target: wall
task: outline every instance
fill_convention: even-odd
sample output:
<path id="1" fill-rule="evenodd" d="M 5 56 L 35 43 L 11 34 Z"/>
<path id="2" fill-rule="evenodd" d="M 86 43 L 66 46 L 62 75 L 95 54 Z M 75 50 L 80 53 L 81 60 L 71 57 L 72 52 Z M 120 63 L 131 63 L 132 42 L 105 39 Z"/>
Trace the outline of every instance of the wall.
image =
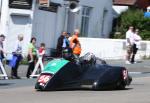
<path id="1" fill-rule="evenodd" d="M 97 56 L 101 58 L 108 59 L 125 59 L 126 50 L 125 49 L 126 45 L 125 44 L 125 40 L 117 39 L 106 39 L 90 38 L 80 38 L 82 49 L 82 54 L 80 55 L 83 55 L 88 52 L 92 52 L 93 53 Z M 147 55 L 145 56 L 150 56 L 150 41 L 142 41 L 141 44 L 140 50 L 138 52 L 136 56 L 136 59 L 140 59 L 144 56 Z"/>
<path id="2" fill-rule="evenodd" d="M 33 14 L 33 7 L 32 10 L 21 9 L 17 9 L 9 8 L 9 0 L 3 0 L 2 4 L 1 19 L 0 29 L 0 33 L 6 35 L 5 46 L 4 46 L 6 50 L 7 53 L 9 53 L 13 52 L 14 46 L 17 39 L 17 37 L 19 34 L 23 34 L 24 35 L 24 39 L 23 52 L 26 53 L 27 53 L 28 44 L 31 37 L 32 26 Z M 34 2 L 36 1 L 34 0 L 33 0 Z"/>
<path id="3" fill-rule="evenodd" d="M 46 11 L 42 10 L 39 10 L 37 6 L 34 12 L 34 18 L 33 23 L 32 36 L 36 37 L 37 39 L 37 43 L 36 43 L 39 48 L 40 44 L 41 42 L 42 44 L 42 42 L 46 44 L 46 48 L 50 48 L 54 47 L 55 30 L 56 28 L 56 13 Z"/>
<path id="4" fill-rule="evenodd" d="M 38 41 L 37 46 L 38 44 L 38 47 L 41 42 L 45 42 L 47 46 L 47 48 L 55 48 L 56 46 L 58 36 L 59 36 L 64 29 L 65 21 L 65 8 L 62 6 L 58 8 L 58 12 L 56 13 L 49 12 L 45 11 L 42 11 L 37 9 L 37 5 L 35 4 L 36 0 L 33 0 L 33 6 L 32 10 L 14 9 L 12 9 L 8 8 L 8 0 L 3 0 L 4 2 L 3 1 L 4 4 L 2 9 L 4 9 L 1 18 L 1 28 L 0 33 L 2 33 L 6 35 L 6 44 L 12 44 L 10 45 L 6 45 L 6 50 L 7 48 L 8 52 L 12 52 L 13 46 L 15 42 L 17 39 L 17 35 L 20 34 L 24 34 L 25 38 L 24 43 L 24 51 L 27 51 L 27 46 L 30 40 L 31 36 L 36 36 L 38 40 L 36 41 Z M 112 0 L 80 0 L 81 7 L 82 6 L 86 6 L 93 7 L 93 12 L 91 17 L 89 33 L 89 37 L 108 37 L 109 34 L 111 30 L 112 26 L 110 25 L 112 21 L 111 13 L 112 9 Z M 103 33 L 102 33 L 101 29 L 103 25 L 102 24 L 103 12 L 104 8 L 108 10 L 109 11 L 108 14 L 105 19 L 104 28 Z M 63 3 L 63 0 L 56 0 L 57 3 Z M 80 16 L 76 18 L 79 19 L 80 17 L 79 23 L 81 21 L 81 14 Z M 80 24 L 78 23 L 75 24 L 79 27 L 80 27 Z M 102 34 L 105 34 L 105 36 L 100 35 Z M 51 0 L 54 1 L 55 3 L 55 0 Z M 33 15 L 34 13 L 34 17 Z"/>
<path id="5" fill-rule="evenodd" d="M 112 17 L 113 19 L 112 10 L 112 0 L 93 0 L 95 1 L 91 0 L 80 0 L 80 5 L 83 6 L 88 6 L 93 8 L 90 20 L 89 29 L 89 35 L 87 36 L 92 37 L 102 37 L 106 38 L 109 37 L 110 32 L 111 32 L 112 27 L 111 23 L 112 25 Z M 104 9 L 107 10 L 107 13 L 104 19 L 104 24 L 103 21 L 103 15 Z M 103 30 L 101 29 L 104 28 Z M 81 21 L 80 19 L 79 21 Z M 80 18 L 81 20 L 81 17 Z M 105 27 L 102 27 L 103 26 Z"/>
<path id="6" fill-rule="evenodd" d="M 38 10 L 37 5 L 36 8 L 34 12 L 33 30 L 33 35 L 37 36 L 39 39 L 37 44 L 39 45 L 40 42 L 44 41 L 48 44 L 47 47 L 50 48 L 55 48 L 56 46 L 58 36 L 60 36 L 61 32 L 64 30 L 65 26 L 65 17 L 69 15 L 65 15 L 65 7 L 63 6 L 59 7 L 57 13 L 55 13 L 44 11 Z M 112 21 L 112 2 L 110 2 L 111 0 L 100 1 L 98 0 L 90 1 L 84 0 L 80 0 L 80 2 L 79 2 L 81 6 L 86 6 L 93 7 L 93 10 L 90 23 L 89 32 L 89 37 L 101 37 L 102 32 L 101 30 L 103 14 L 103 10 L 104 8 L 108 10 L 108 14 L 105 19 L 104 28 L 104 32 L 105 36 L 102 36 L 104 37 L 108 37 L 112 27 L 112 25 L 110 25 Z M 79 14 L 75 14 L 74 24 L 72 24 L 69 22 L 70 25 L 67 26 L 69 30 L 70 28 L 72 29 L 68 31 L 70 32 L 73 33 L 73 29 L 72 28 L 80 28 L 81 18 L 81 10 Z M 58 0 L 56 1 L 58 2 L 62 3 L 62 0 Z M 43 39 L 43 37 L 40 35 L 43 35 L 44 33 L 45 39 Z M 74 17 L 70 18 L 73 20 Z M 68 26 L 72 26 L 72 27 L 68 27 Z M 43 40 L 40 40 L 41 38 Z"/>

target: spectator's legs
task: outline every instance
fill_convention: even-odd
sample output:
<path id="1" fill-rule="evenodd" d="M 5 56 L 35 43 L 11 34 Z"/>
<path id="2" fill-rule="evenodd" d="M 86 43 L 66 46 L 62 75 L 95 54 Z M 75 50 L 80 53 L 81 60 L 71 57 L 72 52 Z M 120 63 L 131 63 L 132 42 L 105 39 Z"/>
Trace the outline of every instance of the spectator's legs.
<path id="1" fill-rule="evenodd" d="M 126 64 L 131 64 L 130 61 L 130 59 L 132 51 L 132 46 L 127 46 L 127 50 L 126 59 Z"/>
<path id="2" fill-rule="evenodd" d="M 33 62 L 29 63 L 29 66 L 27 72 L 26 77 L 29 78 L 34 69 L 35 65 L 35 64 L 34 60 Z"/>
<path id="3" fill-rule="evenodd" d="M 136 48 L 136 44 L 134 44 L 133 47 L 133 51 L 131 61 L 131 63 L 135 63 L 135 59 L 134 61 L 135 58 L 135 54 L 136 55 L 138 49 Z"/>
<path id="4" fill-rule="evenodd" d="M 11 76 L 13 80 L 13 78 L 16 79 L 20 79 L 20 77 L 18 77 L 18 69 L 20 61 L 17 60 L 16 63 L 15 67 L 12 67 L 11 72 Z"/>

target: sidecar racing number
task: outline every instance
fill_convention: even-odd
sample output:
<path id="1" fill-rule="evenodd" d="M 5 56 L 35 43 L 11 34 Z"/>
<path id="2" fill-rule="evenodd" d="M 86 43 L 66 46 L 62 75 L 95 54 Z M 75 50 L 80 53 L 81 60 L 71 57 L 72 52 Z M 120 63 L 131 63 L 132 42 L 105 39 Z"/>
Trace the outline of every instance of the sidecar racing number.
<path id="1" fill-rule="evenodd" d="M 49 75 L 41 75 L 38 80 L 39 83 L 46 84 L 51 78 L 51 76 Z"/>

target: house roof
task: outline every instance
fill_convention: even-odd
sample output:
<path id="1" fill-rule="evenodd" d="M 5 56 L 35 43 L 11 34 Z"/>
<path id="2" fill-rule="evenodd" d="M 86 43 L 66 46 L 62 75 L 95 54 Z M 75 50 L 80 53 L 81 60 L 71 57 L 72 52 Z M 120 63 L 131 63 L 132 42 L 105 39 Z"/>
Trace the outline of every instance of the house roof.
<path id="1" fill-rule="evenodd" d="M 123 5 L 128 6 L 135 5 L 135 4 L 137 0 L 113 0 L 113 4 L 116 5 Z"/>
<path id="2" fill-rule="evenodd" d="M 113 0 L 113 4 L 115 5 L 128 6 L 135 6 L 141 9 L 145 9 L 144 10 L 149 6 L 150 6 L 150 0 Z"/>

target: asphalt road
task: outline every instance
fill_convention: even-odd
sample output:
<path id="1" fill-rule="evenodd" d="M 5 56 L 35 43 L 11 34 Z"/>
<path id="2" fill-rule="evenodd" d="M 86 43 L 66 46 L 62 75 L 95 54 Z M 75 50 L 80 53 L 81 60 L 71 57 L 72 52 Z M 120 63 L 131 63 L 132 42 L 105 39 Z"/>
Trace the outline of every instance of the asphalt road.
<path id="1" fill-rule="evenodd" d="M 144 72 L 142 73 L 146 72 L 144 73 L 150 73 L 150 60 L 145 60 L 137 61 L 137 63 L 133 64 L 125 64 L 125 61 L 123 60 L 107 60 L 108 64 L 113 65 L 122 66 L 126 67 L 129 71 L 130 72 Z"/>
<path id="2" fill-rule="evenodd" d="M 35 79 L 31 79 L 27 80 L 28 79 L 16 80 L 1 80 L 0 87 L 0 103 L 47 103 L 45 102 L 50 103 L 150 103 L 150 77 L 140 77 L 136 78 L 133 78 L 133 81 L 131 85 L 125 90 L 104 91 L 100 91 L 84 90 L 79 90 L 59 91 L 41 92 L 34 90 Z"/>
<path id="3" fill-rule="evenodd" d="M 123 60 L 119 60 L 117 61 L 107 61 L 108 63 L 112 65 L 125 66 L 129 71 L 133 78 L 133 81 L 129 87 L 125 90 L 102 91 L 82 90 L 75 90 L 61 91 L 41 92 L 35 90 L 34 87 L 36 80 L 37 79 L 26 79 L 26 78 L 19 80 L 0 80 L 0 103 L 42 103 L 46 102 L 51 103 L 97 103 L 150 103 L 150 73 L 149 75 L 150 69 L 150 62 L 149 60 L 145 60 L 141 62 L 136 64 L 126 65 Z M 19 71 L 19 75 L 23 77 L 25 76 L 26 72 L 27 66 L 20 66 Z M 6 69 L 9 74 L 10 70 L 8 66 Z"/>

